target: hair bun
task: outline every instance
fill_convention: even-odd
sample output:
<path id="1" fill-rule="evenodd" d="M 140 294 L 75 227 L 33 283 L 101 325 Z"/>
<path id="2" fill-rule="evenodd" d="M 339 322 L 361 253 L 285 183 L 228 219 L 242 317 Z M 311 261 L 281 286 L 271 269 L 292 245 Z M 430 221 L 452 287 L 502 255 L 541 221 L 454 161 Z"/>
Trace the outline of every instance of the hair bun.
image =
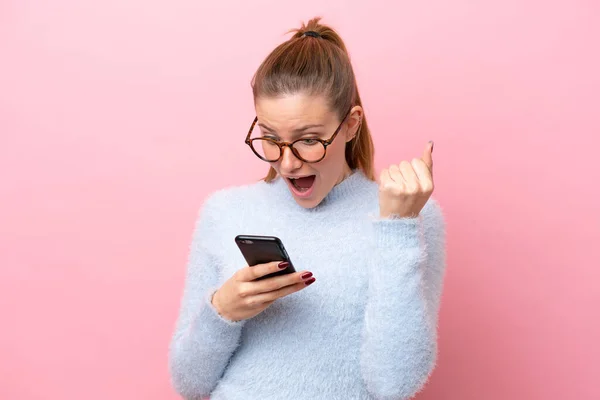
<path id="1" fill-rule="evenodd" d="M 323 36 L 319 33 L 315 31 L 309 30 L 311 31 L 305 31 L 302 36 L 309 36 L 319 38 Z"/>

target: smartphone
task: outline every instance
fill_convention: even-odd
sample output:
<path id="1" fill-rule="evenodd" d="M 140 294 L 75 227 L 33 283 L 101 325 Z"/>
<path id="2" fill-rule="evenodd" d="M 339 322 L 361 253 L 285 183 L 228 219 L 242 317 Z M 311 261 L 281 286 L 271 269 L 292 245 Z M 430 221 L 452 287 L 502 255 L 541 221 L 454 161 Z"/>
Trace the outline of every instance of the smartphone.
<path id="1" fill-rule="evenodd" d="M 285 261 L 290 264 L 286 269 L 266 275 L 255 280 L 260 280 L 282 275 L 293 273 L 295 269 L 289 256 L 286 251 L 282 242 L 278 237 L 272 236 L 239 235 L 235 237 L 235 241 L 245 259 L 249 266 L 277 261 Z"/>

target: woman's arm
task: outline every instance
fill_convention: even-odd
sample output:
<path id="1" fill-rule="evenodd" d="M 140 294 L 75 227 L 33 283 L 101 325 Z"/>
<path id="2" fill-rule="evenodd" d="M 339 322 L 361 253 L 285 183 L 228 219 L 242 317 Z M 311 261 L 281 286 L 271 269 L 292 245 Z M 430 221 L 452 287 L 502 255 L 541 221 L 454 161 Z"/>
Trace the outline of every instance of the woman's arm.
<path id="1" fill-rule="evenodd" d="M 439 206 L 435 200 L 430 199 L 417 218 L 379 219 L 373 222 L 374 245 L 369 267 L 369 286 L 361 353 L 361 369 L 368 390 L 377 399 L 408 399 L 423 387 L 434 367 L 437 356 L 437 321 L 445 267 L 445 223 Z"/>
<path id="2" fill-rule="evenodd" d="M 187 399 L 199 399 L 210 394 L 222 375 L 229 360 L 239 343 L 243 322 L 231 322 L 221 317 L 212 305 L 211 300 L 213 292 L 217 289 L 219 265 L 217 257 L 210 251 L 215 248 L 210 243 L 216 239 L 215 217 L 220 215 L 216 205 L 220 203 L 213 195 L 207 200 L 197 221 L 192 240 L 188 262 L 186 280 L 175 330 L 170 344 L 169 367 L 173 386 L 178 393 Z"/>

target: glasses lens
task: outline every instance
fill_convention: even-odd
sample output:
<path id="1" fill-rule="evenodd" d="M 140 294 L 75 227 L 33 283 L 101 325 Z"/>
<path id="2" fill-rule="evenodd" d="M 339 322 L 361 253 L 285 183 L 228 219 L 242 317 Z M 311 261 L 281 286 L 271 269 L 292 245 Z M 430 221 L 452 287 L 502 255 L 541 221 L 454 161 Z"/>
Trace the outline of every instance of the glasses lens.
<path id="1" fill-rule="evenodd" d="M 320 141 L 313 139 L 304 139 L 295 142 L 293 146 L 296 151 L 301 158 L 308 162 L 315 162 L 320 160 L 324 157 L 325 153 L 325 146 Z"/>
<path id="2" fill-rule="evenodd" d="M 259 157 L 266 161 L 277 161 L 280 156 L 280 149 L 277 144 L 272 141 L 267 139 L 256 138 L 251 141 L 253 149 Z"/>

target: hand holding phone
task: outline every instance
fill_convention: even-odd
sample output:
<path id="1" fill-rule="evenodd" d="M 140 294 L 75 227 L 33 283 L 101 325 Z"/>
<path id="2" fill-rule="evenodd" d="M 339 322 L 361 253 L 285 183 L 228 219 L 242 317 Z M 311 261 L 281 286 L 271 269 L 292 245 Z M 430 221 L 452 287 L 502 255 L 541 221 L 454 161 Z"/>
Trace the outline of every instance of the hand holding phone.
<path id="1" fill-rule="evenodd" d="M 230 278 L 213 294 L 212 303 L 216 310 L 223 318 L 233 321 L 238 321 L 254 317 L 266 309 L 277 299 L 304 289 L 316 281 L 312 273 L 308 271 L 296 272 L 287 253 L 278 238 L 241 235 L 235 238 L 249 265 L 240 269 Z M 280 259 L 255 264 L 255 260 L 264 260 L 266 256 Z M 275 250 L 274 244 L 280 249 Z"/>
<path id="2" fill-rule="evenodd" d="M 263 264 L 276 261 L 287 262 L 287 267 L 280 271 L 257 278 L 257 280 L 260 280 L 296 272 L 293 264 L 282 242 L 278 237 L 273 236 L 239 235 L 234 238 L 237 245 L 249 266 L 254 266 L 259 264 Z"/>

